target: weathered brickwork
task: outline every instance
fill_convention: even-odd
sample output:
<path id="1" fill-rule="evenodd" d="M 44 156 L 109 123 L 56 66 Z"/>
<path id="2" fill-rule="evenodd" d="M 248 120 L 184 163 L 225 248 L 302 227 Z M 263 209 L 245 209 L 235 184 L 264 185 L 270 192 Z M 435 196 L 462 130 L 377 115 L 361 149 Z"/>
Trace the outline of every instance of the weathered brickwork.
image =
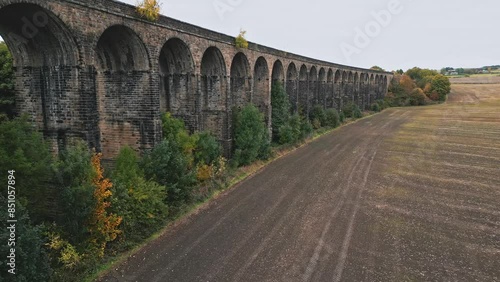
<path id="1" fill-rule="evenodd" d="M 150 149 L 161 140 L 161 114 L 167 111 L 184 120 L 191 131 L 209 130 L 215 134 L 229 154 L 232 142 L 231 111 L 253 102 L 264 114 L 269 127 L 272 108 L 270 95 L 272 82 L 283 82 L 294 112 L 306 114 L 316 105 L 340 110 L 347 103 L 354 102 L 364 109 L 385 95 L 391 74 L 335 64 L 288 53 L 252 43 L 247 50 L 234 47 L 235 38 L 162 16 L 156 24 L 138 18 L 133 6 L 109 0 L 0 0 L 0 33 L 13 53 L 15 69 L 18 113 L 27 114 L 51 142 L 55 153 L 74 140 L 83 139 L 92 147 L 103 152 L 106 158 L 114 158 L 122 146 L 128 145 L 138 150 Z"/>

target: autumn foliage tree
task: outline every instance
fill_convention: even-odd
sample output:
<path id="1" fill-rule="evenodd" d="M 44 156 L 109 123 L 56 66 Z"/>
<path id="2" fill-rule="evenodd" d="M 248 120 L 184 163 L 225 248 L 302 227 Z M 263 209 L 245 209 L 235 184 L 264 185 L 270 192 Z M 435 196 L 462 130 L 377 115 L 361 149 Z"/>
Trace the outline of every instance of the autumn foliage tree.
<path id="1" fill-rule="evenodd" d="M 150 21 L 156 21 L 159 19 L 160 13 L 160 6 L 157 0 L 143 0 L 137 7 L 137 11 L 140 16 Z"/>
<path id="2" fill-rule="evenodd" d="M 96 174 L 93 180 L 93 184 L 95 188 L 94 193 L 94 197 L 96 201 L 96 205 L 90 220 L 89 229 L 91 234 L 90 238 L 90 242 L 97 250 L 98 257 L 103 257 L 106 246 L 107 243 L 115 240 L 118 235 L 121 231 L 118 228 L 122 220 L 122 218 L 114 214 L 108 213 L 108 209 L 111 204 L 109 200 L 112 194 L 111 190 L 112 184 L 109 179 L 103 177 L 103 170 L 101 166 L 101 154 L 94 154 L 92 157 L 92 165 L 96 172 Z"/>

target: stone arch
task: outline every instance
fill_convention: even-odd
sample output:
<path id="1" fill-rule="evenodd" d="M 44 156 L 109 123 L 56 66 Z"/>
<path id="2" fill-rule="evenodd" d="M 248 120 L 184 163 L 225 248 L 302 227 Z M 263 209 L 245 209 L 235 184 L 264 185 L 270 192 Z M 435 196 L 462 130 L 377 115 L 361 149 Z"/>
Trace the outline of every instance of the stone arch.
<path id="1" fill-rule="evenodd" d="M 323 106 L 321 107 L 326 108 L 326 104 L 327 86 L 327 82 L 326 71 L 323 67 L 319 69 L 318 80 L 318 99 L 317 104 Z"/>
<path id="2" fill-rule="evenodd" d="M 284 68 L 282 63 L 280 60 L 276 60 L 273 66 L 272 75 L 272 83 L 279 82 L 281 83 L 284 88 L 285 77 Z"/>
<path id="3" fill-rule="evenodd" d="M 0 10 L 0 32 L 12 55 L 16 81 L 16 113 L 28 114 L 31 120 L 50 142 L 53 151 L 57 153 L 65 147 L 68 138 L 84 139 L 93 147 L 99 148 L 99 136 L 97 126 L 98 117 L 95 111 L 91 112 L 82 108 L 79 102 L 81 94 L 79 90 L 80 79 L 86 79 L 91 71 L 84 73 L 79 67 L 81 60 L 81 53 L 73 31 L 41 0 L 41 5 L 25 3 L 7 4 L 2 4 Z M 89 98 L 89 106 L 95 108 L 97 102 L 95 98 Z M 31 27 L 26 28 L 28 21 Z"/>
<path id="4" fill-rule="evenodd" d="M 127 145 L 140 150 L 153 146 L 154 137 L 148 136 L 147 129 L 155 128 L 153 116 L 160 110 L 151 108 L 153 96 L 149 94 L 151 77 L 149 71 L 149 56 L 142 40 L 131 28 L 121 25 L 114 25 L 107 28 L 100 36 L 96 46 L 97 92 L 99 99 L 100 127 L 102 131 L 101 136 L 101 144 L 105 158 L 117 156 L 120 148 Z"/>
<path id="5" fill-rule="evenodd" d="M 146 47 L 138 35 L 131 28 L 121 25 L 115 25 L 106 29 L 100 37 L 97 46 L 96 50 L 98 69 L 102 71 L 123 72 L 149 70 L 149 56 Z"/>
<path id="6" fill-rule="evenodd" d="M 299 79 L 298 100 L 298 104 L 297 109 L 298 113 L 302 114 L 306 114 L 308 101 L 309 84 L 308 81 L 308 72 L 307 68 L 305 64 L 303 64 L 300 69 L 299 75 Z"/>
<path id="7" fill-rule="evenodd" d="M 327 79 L 326 96 L 325 100 L 326 106 L 326 108 L 335 108 L 334 97 L 334 73 L 332 69 L 330 68 L 329 67 L 327 74 Z"/>
<path id="8" fill-rule="evenodd" d="M 361 110 L 361 102 L 359 92 L 359 74 L 360 73 L 356 72 L 354 74 L 353 84 L 354 92 L 354 102 Z"/>
<path id="9" fill-rule="evenodd" d="M 270 74 L 268 64 L 265 58 L 261 56 L 256 61 L 254 69 L 254 82 L 253 97 L 252 101 L 259 109 L 265 116 L 266 120 L 266 124 L 268 124 L 270 120 Z"/>
<path id="10" fill-rule="evenodd" d="M 160 52 L 159 60 L 160 82 L 160 112 L 169 112 L 174 116 L 183 120 L 192 133 L 196 128 L 196 120 L 194 119 L 196 111 L 196 81 L 194 77 L 195 66 L 189 46 L 185 42 L 178 38 L 170 38 L 163 46 Z"/>
<path id="11" fill-rule="evenodd" d="M 318 72 L 316 67 L 312 66 L 309 73 L 309 90 L 308 101 L 306 109 L 307 116 L 312 109 L 314 105 L 318 104 L 319 97 L 318 88 Z"/>
<path id="12" fill-rule="evenodd" d="M 231 108 L 236 107 L 241 108 L 247 104 L 251 102 L 251 70 L 249 62 L 245 54 L 240 52 L 234 56 L 231 66 L 230 78 L 231 100 Z"/>
<path id="13" fill-rule="evenodd" d="M 223 145 L 225 149 L 229 149 L 231 145 L 229 141 L 230 133 L 229 125 L 230 123 L 226 106 L 227 99 L 226 95 L 227 87 L 227 75 L 226 66 L 222 52 L 217 47 L 211 46 L 206 49 L 203 55 L 201 63 L 201 79 L 202 113 L 202 117 L 201 130 L 209 131 L 213 133 Z"/>
<path id="14" fill-rule="evenodd" d="M 287 94 L 289 98 L 292 113 L 296 113 L 297 111 L 298 95 L 297 96 L 298 86 L 298 74 L 296 66 L 292 61 L 288 66 L 287 71 L 287 83 L 286 88 Z"/>
<path id="15" fill-rule="evenodd" d="M 338 69 L 335 73 L 334 82 L 334 103 L 338 111 L 339 109 L 340 111 L 340 103 L 342 95 L 342 86 L 343 88 L 342 77 L 343 73 L 339 70 Z"/>

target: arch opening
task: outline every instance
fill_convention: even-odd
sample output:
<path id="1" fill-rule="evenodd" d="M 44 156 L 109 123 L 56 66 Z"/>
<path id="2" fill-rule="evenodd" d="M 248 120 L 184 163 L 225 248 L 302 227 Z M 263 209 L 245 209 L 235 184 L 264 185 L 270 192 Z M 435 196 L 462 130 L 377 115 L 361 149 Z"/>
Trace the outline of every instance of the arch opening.
<path id="1" fill-rule="evenodd" d="M 296 66 L 293 62 L 291 62 L 288 67 L 287 72 L 287 76 L 286 91 L 289 98 L 292 113 L 296 113 L 297 111 L 298 95 L 297 97 L 298 85 L 298 74 Z"/>
<path id="2" fill-rule="evenodd" d="M 160 80 L 160 112 L 169 112 L 174 116 L 183 120 L 192 133 L 196 128 L 196 121 L 195 117 L 196 111 L 196 81 L 194 78 L 194 64 L 190 49 L 185 42 L 178 38 L 171 38 L 163 46 L 160 52 L 159 60 Z"/>
<path id="3" fill-rule="evenodd" d="M 309 91 L 309 83 L 308 78 L 309 74 L 306 65 L 303 64 L 300 69 L 299 78 L 298 99 L 297 112 L 301 115 L 305 115 L 307 114 L 307 110 Z"/>
<path id="4" fill-rule="evenodd" d="M 229 141 L 230 137 L 229 118 L 226 110 L 227 96 L 226 90 L 227 86 L 226 75 L 227 77 L 226 67 L 223 55 L 219 49 L 215 47 L 210 47 L 204 52 L 201 63 L 201 91 L 203 103 L 202 108 L 202 126 L 201 130 L 211 131 L 223 145 L 227 152 L 231 146 Z"/>
<path id="5" fill-rule="evenodd" d="M 251 84 L 250 65 L 246 56 L 246 55 L 240 52 L 241 53 L 236 54 L 232 61 L 231 68 L 230 78 L 231 82 L 231 103 L 232 107 L 236 107 L 241 108 L 247 104 L 251 102 Z"/>
<path id="6" fill-rule="evenodd" d="M 52 12 L 39 5 L 24 3 L 6 5 L 0 9 L 0 33 L 11 53 L 13 60 L 15 83 L 15 95 L 16 103 L 14 113 L 19 114 L 27 114 L 33 122 L 51 144 L 51 148 L 55 154 L 64 149 L 69 139 L 82 139 L 88 142 L 90 146 L 99 147 L 98 139 L 97 118 L 96 114 L 81 106 L 79 89 L 80 85 L 79 78 L 84 79 L 86 74 L 79 68 L 80 56 L 78 45 L 72 31 L 67 27 L 61 19 Z M 91 98 L 88 102 L 91 108 L 95 106 L 96 100 Z"/>
<path id="7" fill-rule="evenodd" d="M 117 156 L 122 146 L 130 146 L 137 150 L 143 150 L 153 147 L 155 142 L 154 135 L 149 133 L 155 131 L 155 113 L 160 110 L 151 107 L 154 102 L 150 87 L 151 76 L 149 71 L 150 67 L 150 60 L 143 41 L 131 28 L 121 25 L 113 25 L 105 30 L 101 35 L 96 46 L 97 82 L 99 102 L 100 121 L 102 150 L 106 158 Z"/>
<path id="8" fill-rule="evenodd" d="M 265 116 L 266 122 L 269 126 L 270 118 L 270 107 L 271 103 L 270 94 L 270 88 L 269 69 L 267 61 L 264 57 L 259 57 L 255 63 L 254 72 L 254 85 L 252 101 L 259 109 Z"/>

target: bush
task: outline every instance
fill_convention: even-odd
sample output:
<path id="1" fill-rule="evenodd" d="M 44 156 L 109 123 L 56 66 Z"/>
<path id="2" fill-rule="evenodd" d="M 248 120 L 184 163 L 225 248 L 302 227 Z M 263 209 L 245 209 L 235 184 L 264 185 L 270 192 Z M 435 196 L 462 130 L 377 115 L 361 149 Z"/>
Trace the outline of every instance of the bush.
<path id="1" fill-rule="evenodd" d="M 116 160 L 115 167 L 112 176 L 113 184 L 111 202 L 112 200 L 111 211 L 123 217 L 122 230 L 122 239 L 131 242 L 137 242 L 145 238 L 158 229 L 158 228 L 165 220 L 168 214 L 168 206 L 166 203 L 166 188 L 152 181 L 146 181 L 143 173 L 140 169 L 138 164 L 139 160 L 135 152 L 130 147 L 125 147 L 120 152 Z"/>
<path id="2" fill-rule="evenodd" d="M 249 44 L 245 37 L 246 33 L 246 31 L 242 30 L 241 29 L 239 34 L 235 39 L 235 44 L 237 48 L 246 49 L 248 48 Z"/>
<path id="3" fill-rule="evenodd" d="M 10 52 L 5 42 L 0 42 L 0 120 L 2 115 L 12 118 L 13 116 L 15 101 L 15 92 L 14 85 L 15 83 L 13 67 L 13 60 Z"/>
<path id="4" fill-rule="evenodd" d="M 288 97 L 281 83 L 279 82 L 274 82 L 272 88 L 271 98 L 272 108 L 272 125 L 273 141 L 280 141 L 280 136 L 279 132 L 282 126 L 288 123 L 290 116 L 290 105 Z"/>
<path id="5" fill-rule="evenodd" d="M 175 118 L 169 113 L 165 113 L 162 117 L 162 123 L 163 135 L 164 139 L 179 145 L 186 156 L 190 167 L 192 166 L 194 160 L 193 156 L 193 152 L 196 146 L 198 135 L 190 135 L 188 131 L 185 126 L 184 121 Z"/>
<path id="6" fill-rule="evenodd" d="M 340 117 L 338 111 L 335 109 L 329 109 L 325 111 L 326 117 L 326 125 L 331 127 L 334 128 L 338 127 L 340 124 Z"/>
<path id="7" fill-rule="evenodd" d="M 326 116 L 324 108 L 321 106 L 317 105 L 315 106 L 314 106 L 310 113 L 310 117 L 309 115 L 310 120 L 313 124 L 314 129 L 318 129 L 324 126 L 326 126 L 327 121 L 326 120 Z"/>
<path id="8" fill-rule="evenodd" d="M 378 103 L 373 103 L 370 108 L 371 110 L 371 111 L 375 112 L 379 112 L 381 111 L 380 107 Z"/>
<path id="9" fill-rule="evenodd" d="M 40 227 L 33 226 L 30 220 L 28 212 L 18 200 L 16 203 L 16 232 L 18 235 L 16 243 L 16 275 L 8 274 L 6 270 L 11 269 L 7 265 L 9 259 L 7 257 L 10 253 L 10 247 L 7 243 L 10 236 L 10 232 L 7 227 L 2 227 L 0 231 L 0 240 L 5 243 L 0 245 L 0 251 L 2 255 L 0 262 L 2 266 L 2 277 L 12 276 L 16 278 L 11 281 L 49 281 L 52 272 L 46 252 L 43 246 L 45 244 Z M 4 220 L 8 218 L 7 209 L 7 200 L 1 192 L 0 194 L 0 206 L 6 208 L 2 208 L 1 215 Z"/>
<path id="10" fill-rule="evenodd" d="M 160 13 L 160 6 L 157 0 L 144 0 L 138 5 L 137 10 L 138 14 L 142 17 L 150 21 L 156 21 L 159 19 Z"/>
<path id="11" fill-rule="evenodd" d="M 86 145 L 82 141 L 70 147 L 60 155 L 56 168 L 56 176 L 57 184 L 55 200 L 56 204 L 53 212 L 56 216 L 55 221 L 63 230 L 63 235 L 71 244 L 76 246 L 81 250 L 87 247 L 83 242 L 87 240 L 89 235 L 88 222 L 91 215 L 96 205 L 96 200 L 93 195 L 94 189 L 92 182 L 96 174 L 91 162 L 92 155 Z"/>
<path id="12" fill-rule="evenodd" d="M 144 171 L 146 178 L 154 181 L 161 185 L 166 187 L 167 205 L 177 208 L 190 201 L 191 190 L 196 181 L 194 173 L 190 170 L 188 158 L 182 150 L 180 146 L 173 141 L 164 140 L 150 152 L 146 153 L 140 165 Z"/>
<path id="13" fill-rule="evenodd" d="M 344 112 L 342 110 L 339 115 L 339 120 L 341 124 L 345 122 L 346 118 L 346 116 Z"/>
<path id="14" fill-rule="evenodd" d="M 355 118 L 355 119 L 364 117 L 361 111 L 357 105 L 351 102 L 344 107 L 344 108 L 342 112 L 345 114 L 345 117 L 350 118 Z"/>
<path id="15" fill-rule="evenodd" d="M 302 140 L 303 140 L 309 137 L 313 134 L 314 130 L 314 129 L 311 123 L 305 118 L 301 118 L 299 117 L 301 120 L 300 130 L 301 134 L 299 139 Z"/>
<path id="16" fill-rule="evenodd" d="M 214 136 L 211 133 L 206 132 L 198 134 L 196 145 L 194 152 L 194 159 L 196 164 L 201 164 L 210 165 L 215 164 L 222 154 L 222 148 L 220 144 Z"/>
<path id="17" fill-rule="evenodd" d="M 423 90 L 419 88 L 415 88 L 411 93 L 409 98 L 410 102 L 409 100 L 410 105 L 414 106 L 425 105 L 426 101 L 426 96 Z"/>
<path id="18" fill-rule="evenodd" d="M 235 154 L 233 160 L 239 165 L 247 165 L 253 162 L 259 158 L 264 158 L 271 148 L 269 143 L 267 129 L 264 122 L 264 117 L 255 106 L 250 104 L 246 106 L 242 109 L 235 112 L 234 123 L 234 144 Z"/>
<path id="19" fill-rule="evenodd" d="M 23 201 L 31 216 L 34 223 L 38 224 L 47 219 L 52 219 L 53 213 L 50 208 L 54 204 L 49 200 L 58 198 L 57 193 L 50 183 L 53 177 L 53 172 L 52 168 L 54 160 L 50 152 L 48 144 L 43 138 L 42 134 L 36 131 L 34 127 L 29 122 L 27 117 L 25 116 L 13 120 L 0 122 L 0 171 L 16 170 L 16 187 L 18 191 L 18 199 Z"/>

